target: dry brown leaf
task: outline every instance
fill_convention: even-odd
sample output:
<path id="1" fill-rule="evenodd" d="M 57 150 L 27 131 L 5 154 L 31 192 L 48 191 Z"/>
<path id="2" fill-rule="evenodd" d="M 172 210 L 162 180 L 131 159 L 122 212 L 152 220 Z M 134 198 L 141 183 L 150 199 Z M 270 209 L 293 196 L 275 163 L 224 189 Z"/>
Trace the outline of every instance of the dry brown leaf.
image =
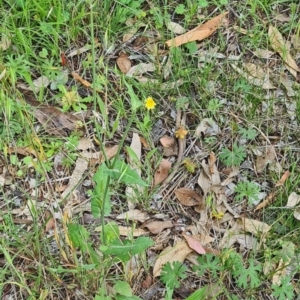
<path id="1" fill-rule="evenodd" d="M 149 233 L 149 232 L 143 229 L 139 228 L 137 228 L 133 229 L 133 228 L 129 226 L 130 227 L 119 226 L 119 231 L 121 236 L 132 237 L 137 237 L 150 234 Z"/>
<path id="2" fill-rule="evenodd" d="M 131 61 L 126 53 L 122 52 L 119 55 L 119 57 L 116 62 L 120 70 L 123 74 L 125 74 L 130 70 L 131 66 L 132 66 Z"/>
<path id="3" fill-rule="evenodd" d="M 119 220 L 122 219 L 134 221 L 144 222 L 145 220 L 149 218 L 149 216 L 145 213 L 139 210 L 135 209 L 136 210 L 130 210 L 126 212 L 122 213 L 115 218 Z"/>
<path id="4" fill-rule="evenodd" d="M 33 149 L 30 147 L 22 146 L 24 147 L 11 147 L 7 150 L 9 154 L 17 153 L 22 155 L 27 156 L 33 155 L 35 157 L 41 157 L 41 153 L 40 155 L 35 149 Z"/>
<path id="5" fill-rule="evenodd" d="M 76 72 L 72 72 L 71 74 L 75 80 L 79 82 L 86 87 L 90 88 L 91 87 L 91 83 L 84 79 L 78 74 Z"/>
<path id="6" fill-rule="evenodd" d="M 237 238 L 236 238 L 240 232 L 241 230 L 241 226 L 236 222 L 234 222 L 232 226 L 229 230 L 226 230 L 222 238 L 219 243 L 219 248 L 221 249 L 225 248 L 229 248 L 236 242 Z"/>
<path id="7" fill-rule="evenodd" d="M 192 236 L 186 235 L 187 234 L 182 234 L 183 236 L 186 240 L 190 248 L 197 252 L 199 254 L 205 254 L 206 252 L 202 245 L 201 245 L 200 241 Z"/>
<path id="8" fill-rule="evenodd" d="M 270 24 L 268 34 L 272 48 L 281 56 L 283 60 L 289 67 L 298 72 L 300 72 L 300 70 L 295 61 L 292 57 L 289 51 L 285 41 L 281 34 L 276 27 L 271 26 Z"/>
<path id="9" fill-rule="evenodd" d="M 100 47 L 101 45 L 98 41 L 98 39 L 95 39 L 95 43 L 93 43 L 93 45 L 86 45 L 80 48 L 74 50 L 70 52 L 67 56 L 68 58 L 79 55 L 88 51 L 92 49 L 92 48 L 94 45 L 94 48 Z"/>
<path id="10" fill-rule="evenodd" d="M 200 25 L 184 34 L 177 37 L 173 39 L 168 40 L 166 43 L 169 47 L 177 47 L 181 45 L 192 41 L 196 41 L 196 40 L 200 41 L 208 37 L 214 33 L 222 24 L 222 21 L 224 17 L 228 14 L 228 12 L 224 12 L 203 24 L 200 24 Z"/>
<path id="11" fill-rule="evenodd" d="M 247 72 L 245 72 L 234 64 L 231 64 L 232 68 L 239 74 L 245 78 L 249 83 L 260 87 L 264 89 L 276 89 L 276 88 L 270 81 L 267 73 L 265 71 L 264 75 L 265 75 L 263 79 L 261 78 L 255 77 L 250 74 Z M 259 73 L 256 73 L 256 75 L 260 76 Z"/>
<path id="12" fill-rule="evenodd" d="M 148 63 L 141 63 L 137 65 L 133 66 L 132 66 L 126 74 L 126 76 L 131 77 L 135 76 L 139 76 L 145 73 L 150 72 L 154 72 L 156 68 L 154 63 L 150 63 L 152 62 Z"/>
<path id="13" fill-rule="evenodd" d="M 214 120 L 206 118 L 205 117 L 197 127 L 194 135 L 197 137 L 201 137 L 201 136 L 203 133 L 206 137 L 218 135 L 220 132 L 219 126 L 216 124 Z"/>
<path id="14" fill-rule="evenodd" d="M 62 193 L 61 198 L 62 199 L 66 198 L 77 186 L 84 176 L 84 174 L 88 166 L 88 162 L 86 159 L 79 157 L 76 161 L 75 169 L 74 170 L 71 176 L 68 186 L 64 192 Z"/>
<path id="15" fill-rule="evenodd" d="M 265 199 L 265 200 L 258 205 L 256 206 L 255 211 L 256 211 L 265 207 L 269 204 L 272 203 L 273 200 L 276 194 L 274 191 L 270 193 Z"/>
<path id="16" fill-rule="evenodd" d="M 257 56 L 257 57 L 267 59 L 271 58 L 271 55 L 272 57 L 275 53 L 272 51 L 265 49 L 256 49 L 258 50 L 252 52 Z"/>
<path id="17" fill-rule="evenodd" d="M 96 151 L 98 152 L 93 152 L 85 150 L 81 153 L 81 155 L 82 157 L 93 161 L 95 163 L 101 163 L 105 161 L 105 158 L 102 152 Z M 112 158 L 117 154 L 118 150 L 118 145 L 113 145 L 115 146 L 107 147 L 106 146 L 105 151 L 107 159 L 111 159 Z"/>
<path id="18" fill-rule="evenodd" d="M 284 259 L 280 259 L 279 263 L 276 270 L 275 269 L 275 273 L 272 278 L 272 283 L 275 285 L 280 285 L 281 283 L 281 279 L 287 276 L 287 271 L 286 266 L 288 265 L 287 261 L 285 264 L 283 260 Z"/>
<path id="19" fill-rule="evenodd" d="M 177 23 L 171 21 L 169 22 L 168 22 L 166 26 L 167 26 L 168 30 L 169 30 L 174 33 L 177 34 L 182 34 L 186 32 L 186 31 L 182 26 Z"/>
<path id="20" fill-rule="evenodd" d="M 275 160 L 276 156 L 276 152 L 274 146 L 267 146 L 265 150 L 266 150 L 265 155 L 259 156 L 257 158 L 255 164 L 257 173 L 259 174 L 262 173 L 267 165 Z"/>
<path id="21" fill-rule="evenodd" d="M 210 190 L 210 189 L 212 185 L 210 178 L 209 178 L 204 170 L 205 169 L 202 169 L 198 178 L 198 183 L 204 194 L 204 198 Z"/>
<path id="22" fill-rule="evenodd" d="M 146 222 L 146 224 L 142 224 L 141 227 L 142 228 L 148 228 L 149 231 L 154 234 L 158 234 L 164 230 L 165 229 L 174 227 L 173 223 L 170 221 L 153 221 L 151 222 Z"/>
<path id="23" fill-rule="evenodd" d="M 288 200 L 286 206 L 286 207 L 291 208 L 292 208 L 299 204 L 300 200 L 300 195 L 299 195 L 294 192 L 293 192 L 289 195 Z M 294 211 L 294 216 L 296 219 L 300 220 L 300 209 L 297 207 Z"/>
<path id="24" fill-rule="evenodd" d="M 140 137 L 140 140 L 143 146 L 146 150 L 150 150 L 150 146 L 147 141 L 144 137 Z"/>
<path id="25" fill-rule="evenodd" d="M 189 247 L 185 241 L 180 241 L 182 242 L 178 242 L 175 246 L 171 247 L 167 247 L 159 256 L 155 263 L 153 270 L 153 276 L 155 277 L 160 276 L 161 270 L 164 264 L 168 262 L 172 263 L 176 261 L 183 262 L 188 254 L 192 252 L 193 250 Z"/>
<path id="26" fill-rule="evenodd" d="M 203 208 L 203 198 L 195 191 L 189 188 L 180 188 L 175 191 L 175 194 L 180 203 L 186 206 L 192 206 L 201 205 Z"/>
<path id="27" fill-rule="evenodd" d="M 276 183 L 275 187 L 282 186 L 287 179 L 290 175 L 290 172 L 289 171 L 285 171 L 285 172 L 282 176 L 280 180 Z"/>
<path id="28" fill-rule="evenodd" d="M 214 162 L 214 164 L 211 164 L 210 162 L 210 158 L 209 161 L 210 165 L 205 162 L 207 161 L 203 160 L 201 164 L 203 169 L 205 173 L 208 177 L 210 180 L 212 186 L 218 186 L 221 184 L 220 175 L 218 171 L 217 167 Z"/>
<path id="29" fill-rule="evenodd" d="M 165 135 L 161 138 L 160 139 L 160 143 L 161 143 L 163 147 L 170 147 L 175 144 L 175 138 L 173 137 L 167 136 L 169 135 Z"/>
<path id="30" fill-rule="evenodd" d="M 56 223 L 54 218 L 52 218 L 54 217 L 50 218 L 47 222 L 45 226 L 45 232 L 48 232 L 55 227 L 55 223 Z"/>
<path id="31" fill-rule="evenodd" d="M 291 21 L 291 17 L 283 14 L 278 14 L 274 16 L 274 19 L 279 21 L 282 22 L 289 22 Z"/>
<path id="32" fill-rule="evenodd" d="M 33 107 L 33 113 L 35 117 L 42 125 L 47 132 L 52 135 L 63 136 L 67 136 L 67 132 L 65 130 L 73 131 L 79 127 L 80 123 L 79 119 L 71 114 L 66 112 L 64 113 L 54 107 L 48 105 L 42 104 L 36 100 L 34 95 L 31 91 L 25 90 L 19 87 L 18 88 L 23 96 L 26 102 Z"/>
<path id="33" fill-rule="evenodd" d="M 155 173 L 154 178 L 154 186 L 155 186 L 161 183 L 168 177 L 169 171 L 171 167 L 171 162 L 163 158 L 159 165 Z"/>
<path id="34" fill-rule="evenodd" d="M 137 193 L 137 191 L 141 193 L 142 193 L 142 189 L 139 185 L 135 185 L 133 186 L 127 186 L 125 192 L 127 200 L 129 210 L 135 209 L 134 208 L 134 203 L 136 199 Z M 132 139 L 130 147 L 136 155 L 136 156 L 140 162 L 141 156 L 141 147 L 142 149 L 140 138 L 138 134 L 137 133 L 133 133 Z M 137 172 L 138 175 L 141 175 L 141 170 L 139 166 L 133 161 L 132 161 L 129 156 L 129 163 L 133 169 Z"/>
<path id="35" fill-rule="evenodd" d="M 115 145 L 110 147 L 105 147 L 105 151 L 107 159 L 111 159 L 112 158 L 116 155 L 118 151 L 119 145 Z M 104 160 L 104 156 L 102 154 L 103 158 L 101 162 L 105 161 Z"/>
<path id="36" fill-rule="evenodd" d="M 287 74 L 283 73 L 280 76 L 280 82 L 285 88 L 287 92 L 287 96 L 292 97 L 296 96 L 296 93 L 293 88 L 293 86 L 294 84 L 296 88 L 296 83 L 293 82 L 295 81 L 290 80 Z"/>
<path id="37" fill-rule="evenodd" d="M 9 48 L 11 44 L 11 40 L 4 34 L 3 33 L 1 38 L 0 45 L 0 50 L 4 51 L 8 49 Z"/>
<path id="38" fill-rule="evenodd" d="M 143 289 L 147 289 L 150 288 L 151 284 L 152 286 L 153 281 L 152 276 L 148 273 L 145 279 L 142 283 L 142 285 L 141 283 Z"/>
<path id="39" fill-rule="evenodd" d="M 255 220 L 247 218 L 239 218 L 238 220 L 244 230 L 253 234 L 256 235 L 260 233 L 267 233 L 271 228 L 268 224 Z"/>
<path id="40" fill-rule="evenodd" d="M 5 77 L 6 73 L 6 68 L 4 69 L 3 70 L 0 74 L 0 81 Z"/>
<path id="41" fill-rule="evenodd" d="M 91 140 L 89 139 L 91 138 L 83 137 L 79 140 L 77 148 L 79 150 L 86 150 L 94 148 L 94 146 Z"/>
<path id="42" fill-rule="evenodd" d="M 244 234 L 237 234 L 235 237 L 237 242 L 245 248 L 250 249 L 254 249 L 258 246 L 258 242 L 256 238 L 252 235 L 246 234 L 242 233 Z"/>
<path id="43" fill-rule="evenodd" d="M 294 192 L 293 192 L 289 195 L 288 200 L 286 206 L 286 207 L 291 208 L 295 207 L 300 201 L 300 195 L 299 195 Z"/>
<path id="44" fill-rule="evenodd" d="M 299 32 L 298 34 L 292 35 L 291 38 L 292 43 L 294 47 L 294 48 L 299 50 L 300 48 L 300 37 Z"/>

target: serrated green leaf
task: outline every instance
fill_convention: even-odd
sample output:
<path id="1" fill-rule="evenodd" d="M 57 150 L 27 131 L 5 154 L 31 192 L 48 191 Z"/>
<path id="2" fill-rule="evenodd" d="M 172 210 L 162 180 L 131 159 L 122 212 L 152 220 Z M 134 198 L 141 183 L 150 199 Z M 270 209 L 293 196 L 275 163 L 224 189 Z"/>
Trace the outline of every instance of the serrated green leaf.
<path id="1" fill-rule="evenodd" d="M 219 156 L 223 163 L 227 166 L 236 166 L 240 165 L 246 156 L 246 152 L 244 147 L 240 147 L 236 144 L 233 144 L 232 149 L 232 150 L 227 149 L 229 148 L 223 148 Z"/>
<path id="2" fill-rule="evenodd" d="M 180 284 L 180 279 L 182 279 L 186 278 L 186 275 L 187 267 L 180 262 L 176 261 L 171 263 L 169 262 L 167 263 L 163 266 L 160 279 L 168 288 L 172 290 L 175 288 L 179 288 Z"/>

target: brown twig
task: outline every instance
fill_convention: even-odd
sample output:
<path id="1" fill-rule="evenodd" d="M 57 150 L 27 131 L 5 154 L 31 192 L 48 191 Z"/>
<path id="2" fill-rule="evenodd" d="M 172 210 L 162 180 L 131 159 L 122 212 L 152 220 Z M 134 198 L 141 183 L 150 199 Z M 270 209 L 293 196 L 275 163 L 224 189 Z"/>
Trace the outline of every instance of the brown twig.
<path id="1" fill-rule="evenodd" d="M 177 161 L 172 171 L 165 180 L 161 186 L 159 193 L 162 193 L 166 187 L 177 173 L 182 161 L 184 152 L 185 150 L 186 142 L 186 138 L 183 139 L 179 138 L 178 139 L 178 152 Z M 182 113 L 180 108 L 177 109 L 176 125 L 176 129 L 178 129 L 185 126 L 186 118 L 186 112 L 183 113 L 183 117 L 181 118 Z"/>

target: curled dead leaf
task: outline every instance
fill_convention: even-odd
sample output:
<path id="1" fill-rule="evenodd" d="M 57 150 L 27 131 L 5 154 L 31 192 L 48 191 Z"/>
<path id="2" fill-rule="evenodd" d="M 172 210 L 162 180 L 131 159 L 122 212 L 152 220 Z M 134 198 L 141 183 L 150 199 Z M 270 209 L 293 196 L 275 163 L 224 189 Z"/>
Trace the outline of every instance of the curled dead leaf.
<path id="1" fill-rule="evenodd" d="M 81 122 L 78 118 L 67 112 L 63 113 L 58 109 L 54 107 L 45 104 L 41 104 L 40 102 L 36 100 L 34 95 L 31 91 L 25 90 L 19 87 L 18 88 L 27 103 L 32 106 L 33 110 L 34 117 L 39 121 L 47 132 L 52 135 L 63 136 L 67 136 L 66 130 L 73 131 L 78 128 Z"/>
<path id="2" fill-rule="evenodd" d="M 131 61 L 126 53 L 122 52 L 119 55 L 119 57 L 116 62 L 120 70 L 123 74 L 125 74 L 130 70 L 132 63 L 131 65 Z"/>
<path id="3" fill-rule="evenodd" d="M 228 13 L 229 12 L 225 12 L 202 24 L 201 24 L 195 28 L 173 39 L 168 40 L 166 43 L 169 47 L 177 47 L 181 45 L 192 41 L 196 41 L 196 40 L 200 41 L 208 37 L 214 33 L 222 24 L 222 21 L 224 18 Z"/>
<path id="4" fill-rule="evenodd" d="M 147 222 L 146 220 L 145 224 L 143 224 L 142 223 L 141 228 L 148 228 L 150 232 L 154 234 L 158 234 L 164 230 L 164 229 L 171 228 L 174 226 L 172 222 L 170 221 L 153 221 Z"/>
<path id="5" fill-rule="evenodd" d="M 187 242 L 190 248 L 197 252 L 199 254 L 205 254 L 206 252 L 202 245 L 201 245 L 200 241 L 192 236 L 186 235 L 187 234 L 182 234 L 185 239 Z"/>
<path id="6" fill-rule="evenodd" d="M 149 218 L 148 214 L 145 213 L 139 210 L 135 209 L 134 210 L 130 210 L 126 212 L 122 213 L 115 218 L 119 220 L 122 219 L 134 221 L 144 222 L 145 220 Z"/>
<path id="7" fill-rule="evenodd" d="M 274 146 L 268 146 L 266 149 L 265 155 L 261 156 L 258 156 L 255 163 L 256 167 L 257 174 L 258 173 L 262 173 L 266 166 L 270 163 L 274 161 L 276 157 L 276 152 Z"/>
<path id="8" fill-rule="evenodd" d="M 292 57 L 288 49 L 287 44 L 283 37 L 277 28 L 270 25 L 269 28 L 268 34 L 272 48 L 281 56 L 283 60 L 286 64 L 288 66 L 297 72 L 300 72 L 300 70 L 295 61 Z"/>
<path id="9" fill-rule="evenodd" d="M 271 228 L 268 224 L 255 220 L 247 218 L 239 218 L 238 221 L 246 231 L 252 233 L 256 235 L 260 233 L 266 234 Z"/>
<path id="10" fill-rule="evenodd" d="M 275 187 L 280 186 L 282 186 L 287 179 L 290 175 L 290 172 L 287 170 L 282 176 L 280 180 L 276 183 Z"/>
<path id="11" fill-rule="evenodd" d="M 181 34 L 185 33 L 186 30 L 179 24 L 171 21 L 167 23 L 167 26 L 168 30 L 169 30 L 174 33 L 177 34 Z"/>
<path id="12" fill-rule="evenodd" d="M 163 147 L 171 147 L 175 142 L 175 138 L 173 137 L 167 136 L 169 135 L 165 135 L 161 138 L 160 139 L 160 143 L 161 143 Z"/>
<path id="13" fill-rule="evenodd" d="M 182 242 L 178 242 L 175 246 L 171 247 L 167 247 L 159 256 L 155 263 L 153 270 L 153 276 L 155 277 L 160 276 L 161 270 L 164 264 L 168 262 L 172 263 L 172 262 L 176 261 L 183 262 L 188 254 L 192 252 L 193 250 L 189 247 L 185 241 L 180 241 Z"/>
<path id="14" fill-rule="evenodd" d="M 203 198 L 195 191 L 189 188 L 180 188 L 175 191 L 175 194 L 180 203 L 186 206 L 192 206 L 201 205 L 203 208 Z"/>
<path id="15" fill-rule="evenodd" d="M 154 186 L 155 186 L 163 182 L 168 176 L 169 171 L 171 167 L 171 162 L 163 158 L 159 165 L 155 173 L 154 178 Z"/>

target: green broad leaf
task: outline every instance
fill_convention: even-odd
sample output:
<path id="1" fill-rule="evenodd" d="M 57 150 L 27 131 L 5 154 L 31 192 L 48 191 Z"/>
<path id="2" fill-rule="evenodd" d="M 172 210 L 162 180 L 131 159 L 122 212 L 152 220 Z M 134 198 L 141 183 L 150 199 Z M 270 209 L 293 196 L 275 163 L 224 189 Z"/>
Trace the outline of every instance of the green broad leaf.
<path id="1" fill-rule="evenodd" d="M 69 225 L 68 223 L 68 231 L 69 237 L 74 247 L 78 248 L 82 251 L 85 252 L 87 249 L 87 241 L 89 237 L 89 233 L 88 232 L 83 226 L 78 224 L 74 224 L 70 223 Z"/>
<path id="2" fill-rule="evenodd" d="M 131 167 L 123 161 L 121 160 L 116 160 L 115 164 L 113 169 L 106 169 L 107 175 L 111 176 L 111 178 L 115 179 L 125 184 L 136 184 L 142 186 L 147 186 L 147 185 L 140 177 L 135 170 L 131 169 Z"/>
<path id="3" fill-rule="evenodd" d="M 91 244 L 92 243 L 88 243 L 87 247 L 87 251 L 91 259 L 91 262 L 92 260 L 94 266 L 98 265 L 100 263 L 101 259 L 99 255 L 93 248 Z M 91 266 L 93 265 L 88 265 Z"/>
<path id="4" fill-rule="evenodd" d="M 95 187 L 95 189 L 93 192 L 91 200 L 91 211 L 94 217 L 101 217 L 102 214 L 101 213 L 104 206 L 104 216 L 106 216 L 110 215 L 111 211 L 111 204 L 110 197 L 110 193 L 108 192 L 104 200 L 100 195 L 98 197 L 98 194 Z"/>
<path id="5" fill-rule="evenodd" d="M 205 0 L 198 0 L 198 3 L 199 7 L 203 8 L 208 6 L 209 5 L 207 1 Z"/>
<path id="6" fill-rule="evenodd" d="M 112 241 L 120 239 L 119 238 L 120 234 L 118 225 L 114 222 L 108 222 L 108 223 L 104 225 L 105 241 L 107 245 L 109 245 L 113 242 Z M 102 239 L 101 241 L 103 243 Z M 102 234 L 101 237 L 102 238 Z"/>
<path id="7" fill-rule="evenodd" d="M 100 217 L 102 214 L 102 210 L 104 210 L 104 215 L 106 216 L 110 214 L 111 212 L 111 204 L 110 200 L 111 192 L 110 188 L 107 189 L 107 186 L 109 183 L 107 172 L 108 169 L 104 162 L 98 169 L 96 173 L 94 174 L 93 179 L 96 184 L 94 190 L 92 191 L 91 202 L 91 210 L 94 217 Z"/>
<path id="8" fill-rule="evenodd" d="M 104 246 L 100 246 L 100 250 L 105 254 L 114 255 L 118 257 L 121 261 L 125 262 L 129 260 L 131 256 L 142 252 L 152 245 L 153 245 L 153 241 L 150 239 L 146 237 L 140 237 L 134 241 L 126 240 L 123 241 L 115 240 L 108 246 L 110 247 Z"/>
<path id="9" fill-rule="evenodd" d="M 111 300 L 113 299 L 109 296 L 102 296 L 96 295 L 94 299 L 95 300 Z"/>
<path id="10" fill-rule="evenodd" d="M 129 94 L 130 98 L 131 105 L 132 109 L 132 113 L 136 113 L 137 110 L 143 105 L 142 101 L 140 101 L 138 97 L 135 93 L 132 87 L 133 86 L 129 84 L 125 82 L 124 82 L 127 87 L 127 93 Z"/>
<path id="11" fill-rule="evenodd" d="M 198 49 L 197 45 L 195 41 L 191 41 L 193 42 L 190 42 L 186 44 L 185 43 L 185 47 L 189 50 L 189 52 L 191 55 L 197 52 L 198 50 Z"/>
<path id="12" fill-rule="evenodd" d="M 205 299 L 205 298 L 207 295 L 207 290 L 208 286 L 204 286 L 204 287 L 199 289 L 199 290 L 196 291 L 187 298 L 185 299 L 188 300 L 194 300 Z"/>
<path id="13" fill-rule="evenodd" d="M 130 161 L 134 162 L 135 165 L 140 165 L 141 163 L 139 158 L 136 153 L 131 147 L 127 146 L 126 147 L 126 151 L 129 157 L 130 157 Z"/>
<path id="14" fill-rule="evenodd" d="M 117 281 L 115 285 L 114 286 L 115 291 L 119 294 L 127 297 L 131 297 L 132 295 L 132 290 L 130 286 L 127 282 L 123 281 Z"/>
<path id="15" fill-rule="evenodd" d="M 97 265 L 95 264 L 83 264 L 85 265 L 81 265 L 80 268 L 87 271 L 92 270 L 94 270 Z"/>
<path id="16" fill-rule="evenodd" d="M 117 300 L 144 300 L 140 298 L 134 295 L 133 295 L 129 297 L 121 295 L 116 295 L 115 298 Z"/>

